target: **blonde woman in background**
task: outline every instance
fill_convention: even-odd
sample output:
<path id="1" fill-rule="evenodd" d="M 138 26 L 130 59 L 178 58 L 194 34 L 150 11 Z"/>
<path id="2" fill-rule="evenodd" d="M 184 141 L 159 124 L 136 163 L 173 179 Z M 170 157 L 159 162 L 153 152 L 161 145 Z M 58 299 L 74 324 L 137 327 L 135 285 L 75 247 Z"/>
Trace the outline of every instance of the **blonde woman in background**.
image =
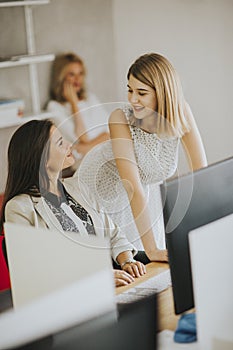
<path id="1" fill-rule="evenodd" d="M 128 97 L 129 105 L 122 109 L 118 109 L 111 113 L 109 124 L 111 140 L 94 148 L 83 159 L 77 173 L 80 184 L 86 185 L 104 210 L 111 216 L 112 220 L 126 232 L 128 239 L 141 249 L 143 245 L 147 257 L 152 261 L 168 261 L 165 244 L 161 197 L 159 183 L 172 176 L 177 169 L 178 151 L 180 141 L 185 148 L 191 171 L 207 165 L 206 156 L 200 135 L 189 105 L 185 101 L 178 75 L 169 61 L 164 56 L 154 53 L 140 56 L 130 67 L 127 75 L 128 81 Z"/>
<path id="2" fill-rule="evenodd" d="M 55 58 L 52 70 L 51 85 L 50 91 L 51 99 L 48 103 L 47 110 L 54 114 L 54 121 L 61 131 L 64 136 L 69 142 L 73 143 L 73 147 L 77 150 L 80 156 L 84 155 L 94 146 L 109 139 L 108 118 L 109 116 L 97 98 L 93 93 L 87 92 L 86 85 L 86 69 L 83 60 L 73 52 L 59 55 Z"/>

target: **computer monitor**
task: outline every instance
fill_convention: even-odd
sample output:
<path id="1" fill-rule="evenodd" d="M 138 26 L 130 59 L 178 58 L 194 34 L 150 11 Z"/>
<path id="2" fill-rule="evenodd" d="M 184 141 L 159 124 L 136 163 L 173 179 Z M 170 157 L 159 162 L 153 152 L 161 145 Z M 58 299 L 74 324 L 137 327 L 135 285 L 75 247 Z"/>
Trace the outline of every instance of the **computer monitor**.
<path id="1" fill-rule="evenodd" d="M 18 350 L 81 350 L 116 350 L 120 349 L 135 350 L 147 349 L 148 350 L 157 350 L 157 333 L 158 329 L 157 314 L 157 295 L 153 294 L 142 299 L 126 304 L 119 305 L 118 312 L 118 320 L 116 321 L 111 312 L 106 313 L 100 316 L 64 330 L 57 333 L 52 334 L 19 347 L 13 347 Z M 8 290 L 4 299 L 2 293 L 0 296 L 0 302 L 11 297 Z M 2 345 L 0 340 L 0 349 L 3 349 Z M 13 330 L 9 328 L 9 333 Z"/>
<path id="2" fill-rule="evenodd" d="M 118 320 L 116 323 L 110 322 L 107 324 L 105 320 L 96 319 L 83 325 L 82 327 L 76 327 L 63 333 L 54 336 L 52 349 L 57 350 L 94 350 L 117 350 L 121 349 L 134 350 L 138 350 L 142 349 L 153 350 L 157 350 L 157 333 L 158 329 L 157 320 L 157 302 L 156 293 L 139 300 L 126 304 L 120 306 Z"/>
<path id="3" fill-rule="evenodd" d="M 162 195 L 166 241 L 168 252 L 172 283 L 175 312 L 178 314 L 182 313 L 194 307 L 193 289 L 192 282 L 191 266 L 188 239 L 188 235 L 191 230 L 216 220 L 233 213 L 233 157 L 232 157 L 183 176 L 167 181 L 161 185 L 161 193 Z M 219 240 L 221 243 L 221 232 L 219 232 Z"/>

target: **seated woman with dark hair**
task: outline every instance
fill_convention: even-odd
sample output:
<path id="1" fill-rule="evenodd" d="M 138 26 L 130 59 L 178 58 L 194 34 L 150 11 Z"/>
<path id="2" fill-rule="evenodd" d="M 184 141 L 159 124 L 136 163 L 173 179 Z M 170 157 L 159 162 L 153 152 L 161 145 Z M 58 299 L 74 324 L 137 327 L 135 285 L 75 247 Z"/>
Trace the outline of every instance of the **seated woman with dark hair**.
<path id="1" fill-rule="evenodd" d="M 133 259 L 137 252 L 133 245 L 129 243 L 125 236 L 106 214 L 99 210 L 97 203 L 92 199 L 89 190 L 80 192 L 77 178 L 71 178 L 61 181 L 60 177 L 61 171 L 65 168 L 73 165 L 74 159 L 71 150 L 71 146 L 62 136 L 60 132 L 50 120 L 35 120 L 22 125 L 13 135 L 10 142 L 8 152 L 8 175 L 1 219 L 1 229 L 4 222 L 11 222 L 23 225 L 29 225 L 39 228 L 46 228 L 61 232 L 72 239 L 78 234 L 83 235 L 94 234 L 98 236 L 108 236 L 110 239 L 112 259 L 122 268 L 114 270 L 115 282 L 116 286 L 128 284 L 146 272 L 144 264 Z"/>

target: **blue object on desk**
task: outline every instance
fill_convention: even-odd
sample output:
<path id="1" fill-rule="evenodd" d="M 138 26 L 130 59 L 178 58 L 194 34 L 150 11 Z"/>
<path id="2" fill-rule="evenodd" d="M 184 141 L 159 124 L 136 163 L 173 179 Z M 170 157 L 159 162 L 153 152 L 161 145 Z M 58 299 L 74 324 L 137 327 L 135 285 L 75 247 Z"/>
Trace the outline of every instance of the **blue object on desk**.
<path id="1" fill-rule="evenodd" d="M 197 341 L 196 321 L 196 315 L 195 313 L 191 313 L 189 314 L 185 314 L 181 316 L 178 322 L 177 328 L 174 334 L 174 341 L 178 343 L 188 343 Z"/>

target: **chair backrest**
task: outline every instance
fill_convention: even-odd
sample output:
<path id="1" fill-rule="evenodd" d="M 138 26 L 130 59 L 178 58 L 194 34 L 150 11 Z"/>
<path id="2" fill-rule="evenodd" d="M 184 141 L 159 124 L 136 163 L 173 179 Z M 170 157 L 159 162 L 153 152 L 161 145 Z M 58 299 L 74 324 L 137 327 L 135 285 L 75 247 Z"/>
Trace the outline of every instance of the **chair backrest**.
<path id="1" fill-rule="evenodd" d="M 8 289 L 10 289 L 11 285 L 10 284 L 9 270 L 8 269 L 3 251 L 3 245 L 5 241 L 4 234 L 3 230 L 0 236 L 0 277 L 1 275 L 0 282 L 0 291 Z"/>
<path id="2" fill-rule="evenodd" d="M 7 289 L 10 289 L 10 281 L 8 267 L 6 261 L 6 257 L 4 253 L 5 249 L 5 243 L 4 232 L 3 230 L 0 234 L 0 277 L 1 275 L 0 282 L 0 291 Z M 1 212 L 4 195 L 5 194 L 0 194 L 0 212 Z"/>

